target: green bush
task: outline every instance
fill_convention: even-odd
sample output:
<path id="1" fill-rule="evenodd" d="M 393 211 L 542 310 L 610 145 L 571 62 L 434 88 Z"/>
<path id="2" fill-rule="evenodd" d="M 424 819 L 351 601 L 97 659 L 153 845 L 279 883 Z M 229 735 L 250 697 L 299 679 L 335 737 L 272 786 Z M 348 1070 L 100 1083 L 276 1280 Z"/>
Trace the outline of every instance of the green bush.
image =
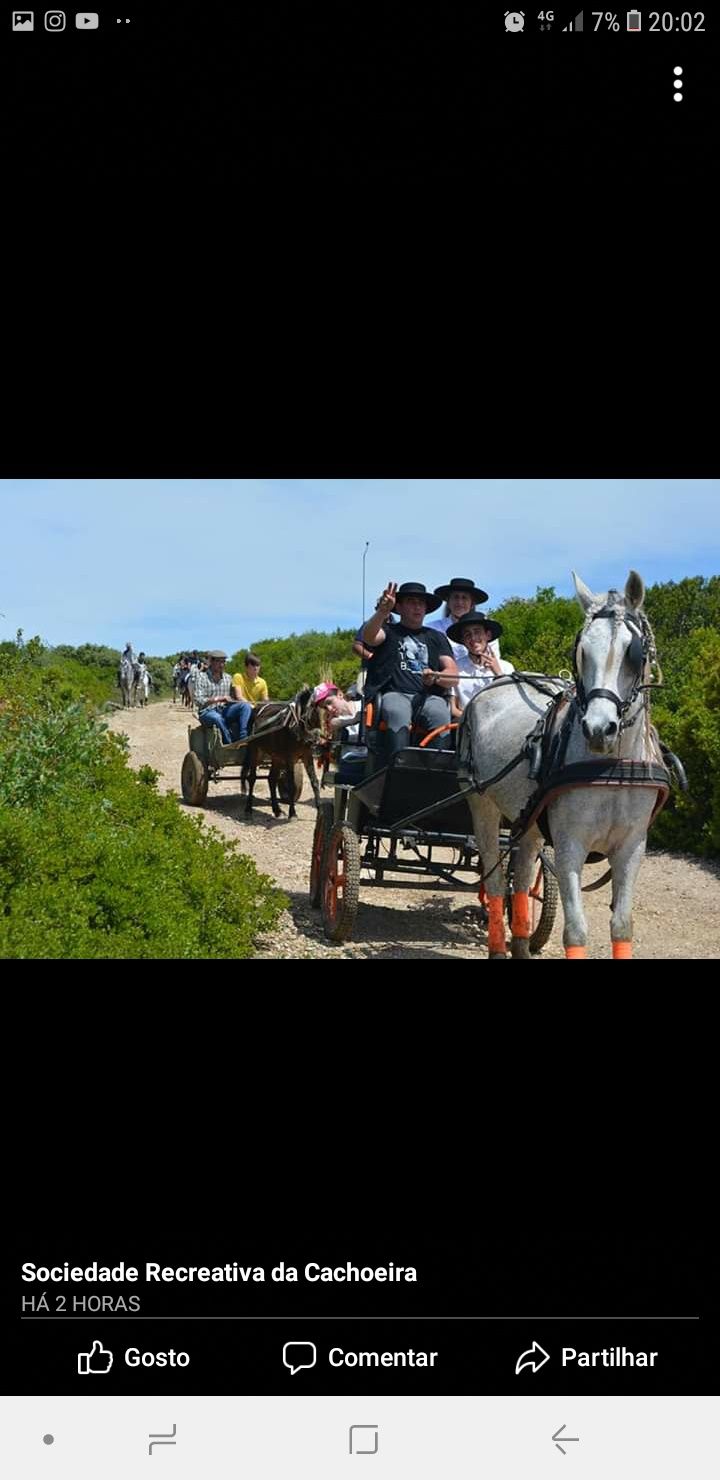
<path id="1" fill-rule="evenodd" d="M 0 957 L 16 959 L 153 958 L 233 959 L 252 956 L 257 935 L 270 930 L 288 901 L 237 847 L 210 833 L 200 819 L 186 817 L 174 796 L 158 796 L 155 771 L 144 766 L 137 775 L 128 769 L 125 737 L 109 734 L 81 703 L 54 707 L 44 691 L 41 702 L 19 682 L 33 670 L 27 654 L 19 648 L 9 665 L 14 668 L 14 683 L 9 685 L 6 671 L 0 698 Z"/>
<path id="2" fill-rule="evenodd" d="M 685 794 L 676 791 L 655 823 L 651 836 L 654 846 L 664 846 L 704 855 L 720 855 L 720 634 L 717 630 L 700 629 L 691 633 L 685 640 L 683 662 L 672 687 L 661 691 L 653 709 L 653 720 L 665 744 L 680 757 L 687 773 L 689 789 Z"/>
<path id="3" fill-rule="evenodd" d="M 96 648 L 90 645 L 77 649 L 67 647 L 49 648 L 36 636 L 25 642 L 20 631 L 15 642 L 0 644 L 1 685 L 8 692 L 19 686 L 27 698 L 34 695 L 38 700 L 56 705 L 84 701 L 99 709 L 118 696 L 117 676 L 120 654 L 110 649 Z"/>
<path id="4" fill-rule="evenodd" d="M 248 651 L 254 652 L 262 661 L 261 673 L 267 683 L 271 699 L 289 699 L 306 685 L 316 685 L 322 676 L 331 671 L 334 682 L 343 690 L 356 679 L 360 669 L 360 661 L 352 651 L 354 631 L 337 630 L 330 634 L 312 631 L 283 638 L 265 639 L 238 651 L 228 661 L 227 668 L 231 673 L 244 672 L 244 662 Z"/>
<path id="5" fill-rule="evenodd" d="M 150 676 L 152 685 L 150 693 L 151 702 L 154 698 L 166 697 L 172 693 L 172 671 L 175 660 L 171 658 L 147 657 L 146 663 Z"/>
<path id="6" fill-rule="evenodd" d="M 553 588 L 538 588 L 535 598 L 509 598 L 492 615 L 502 624 L 503 634 L 500 643 L 502 657 L 518 668 L 526 671 L 553 674 L 571 667 L 575 636 L 581 624 L 582 616 L 578 603 L 572 599 L 557 597 Z"/>

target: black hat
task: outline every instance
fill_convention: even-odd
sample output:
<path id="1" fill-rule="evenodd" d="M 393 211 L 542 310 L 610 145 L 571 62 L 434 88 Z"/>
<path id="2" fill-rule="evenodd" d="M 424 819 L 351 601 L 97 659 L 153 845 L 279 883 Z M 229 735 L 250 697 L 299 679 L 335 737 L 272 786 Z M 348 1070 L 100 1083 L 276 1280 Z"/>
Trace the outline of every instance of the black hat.
<path id="1" fill-rule="evenodd" d="M 424 599 L 426 608 L 426 613 L 436 610 L 441 604 L 441 598 L 435 596 L 427 590 L 424 584 L 413 582 L 406 582 L 401 585 L 396 594 L 396 600 L 411 596 L 420 596 Z"/>
<path id="2" fill-rule="evenodd" d="M 468 578 L 457 578 L 453 577 L 448 585 L 435 588 L 435 594 L 446 602 L 450 594 L 457 592 L 471 594 L 475 603 L 488 601 L 488 594 L 475 586 L 473 581 Z"/>
<path id="3" fill-rule="evenodd" d="M 463 616 L 446 630 L 446 635 L 450 640 L 464 645 L 464 640 L 462 634 L 463 629 L 471 625 L 482 625 L 491 633 L 491 640 L 498 639 L 502 634 L 502 625 L 488 618 L 483 612 L 472 610 Z"/>

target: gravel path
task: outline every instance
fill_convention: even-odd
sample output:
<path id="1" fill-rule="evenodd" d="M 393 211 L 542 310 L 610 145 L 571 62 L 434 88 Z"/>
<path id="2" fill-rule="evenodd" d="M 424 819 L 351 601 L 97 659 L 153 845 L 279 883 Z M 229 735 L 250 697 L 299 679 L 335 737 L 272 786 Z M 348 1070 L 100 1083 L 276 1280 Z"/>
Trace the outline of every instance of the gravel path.
<path id="1" fill-rule="evenodd" d="M 324 937 L 319 912 L 310 908 L 307 891 L 315 809 L 307 781 L 296 820 L 288 823 L 284 806 L 282 820 L 271 817 L 267 784 L 259 779 L 254 813 L 246 820 L 238 782 L 212 783 L 205 808 L 186 810 L 203 816 L 226 837 L 238 842 L 262 872 L 272 876 L 292 901 L 270 939 L 259 943 L 258 958 L 321 958 L 428 959 L 457 956 L 486 958 L 486 935 L 478 923 L 474 893 L 461 893 L 442 883 L 434 890 L 401 879 L 392 887 L 379 887 L 362 877 L 360 903 L 353 941 L 336 947 Z M 720 867 L 685 855 L 650 853 L 642 866 L 635 895 L 635 956 L 639 959 L 714 958 L 720 956 Z M 160 772 L 159 789 L 180 793 L 180 768 L 187 746 L 188 723 L 196 723 L 187 710 L 162 700 L 142 710 L 116 711 L 109 718 L 110 727 L 128 734 L 132 766 L 148 764 Z M 609 886 L 584 898 L 589 928 L 588 955 L 609 959 Z M 563 958 L 561 908 L 551 938 L 538 959 Z M 586 868 L 586 883 L 603 872 L 604 865 Z"/>

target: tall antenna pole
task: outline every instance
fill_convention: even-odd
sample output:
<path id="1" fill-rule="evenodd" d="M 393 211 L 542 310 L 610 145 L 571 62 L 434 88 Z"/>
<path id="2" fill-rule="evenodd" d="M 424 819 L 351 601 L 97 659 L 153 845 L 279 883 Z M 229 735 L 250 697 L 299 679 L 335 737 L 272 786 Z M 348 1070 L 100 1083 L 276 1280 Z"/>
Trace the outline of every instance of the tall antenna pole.
<path id="1" fill-rule="evenodd" d="M 367 551 L 369 547 L 369 541 L 367 541 L 365 547 L 362 559 L 362 615 L 363 627 L 365 623 L 365 605 L 366 597 L 365 574 L 365 566 Z"/>

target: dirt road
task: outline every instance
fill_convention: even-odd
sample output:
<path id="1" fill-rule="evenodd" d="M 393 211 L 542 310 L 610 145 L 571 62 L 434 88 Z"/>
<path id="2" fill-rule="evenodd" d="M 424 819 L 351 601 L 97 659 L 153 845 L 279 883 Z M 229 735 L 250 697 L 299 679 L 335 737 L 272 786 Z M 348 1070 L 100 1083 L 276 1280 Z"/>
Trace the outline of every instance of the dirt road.
<path id="1" fill-rule="evenodd" d="M 326 958 L 418 959 L 487 957 L 485 932 L 479 925 L 475 894 L 458 892 L 444 883 L 432 890 L 401 879 L 394 887 L 379 887 L 361 877 L 361 899 L 353 941 L 336 947 L 325 939 L 319 914 L 308 902 L 308 873 L 315 809 L 307 781 L 295 821 L 272 818 L 266 782 L 259 780 L 255 812 L 246 820 L 238 783 L 211 784 L 206 806 L 198 811 L 225 836 L 239 843 L 261 871 L 271 876 L 289 897 L 290 905 L 271 938 L 260 942 L 257 955 L 262 958 Z M 688 856 L 650 853 L 641 868 L 635 898 L 635 956 L 639 959 L 712 958 L 720 956 L 720 867 Z M 189 712 L 162 700 L 142 710 L 116 711 L 109 720 L 110 726 L 129 735 L 132 766 L 150 765 L 160 773 L 159 789 L 180 793 L 180 770 L 187 743 Z M 589 931 L 588 955 L 592 957 L 610 958 L 608 886 L 585 897 Z M 538 959 L 562 958 L 562 912 L 559 908 L 553 935 Z M 603 873 L 604 865 L 586 869 L 586 882 Z"/>

